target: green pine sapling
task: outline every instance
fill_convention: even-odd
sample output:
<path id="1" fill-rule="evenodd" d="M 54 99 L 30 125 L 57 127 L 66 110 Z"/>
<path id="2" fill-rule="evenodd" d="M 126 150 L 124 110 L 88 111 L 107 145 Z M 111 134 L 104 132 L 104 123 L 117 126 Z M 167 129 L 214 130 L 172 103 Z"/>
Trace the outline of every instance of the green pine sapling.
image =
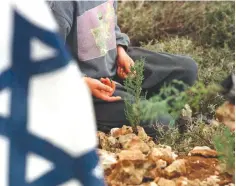
<path id="1" fill-rule="evenodd" d="M 193 87 L 189 87 L 181 81 L 174 80 L 167 85 L 165 84 L 160 90 L 160 92 L 147 100 L 143 95 L 142 88 L 142 84 L 144 77 L 144 58 L 136 61 L 134 66 L 131 68 L 131 72 L 125 80 L 124 82 L 124 86 L 128 94 L 128 95 L 125 99 L 125 112 L 127 119 L 135 130 L 135 126 L 140 125 L 142 120 L 147 121 L 151 121 L 155 122 L 159 117 L 169 114 L 175 119 L 179 117 L 180 114 L 186 103 L 188 103 L 192 108 L 199 109 L 199 102 L 213 91 L 217 90 L 211 86 L 206 88 L 202 82 L 197 82 Z M 180 91 L 184 89 L 186 91 Z"/>
<path id="2" fill-rule="evenodd" d="M 223 172 L 227 172 L 232 175 L 233 175 L 233 179 L 235 175 L 235 139 L 234 132 L 231 132 L 229 128 L 227 127 L 226 126 L 223 132 L 223 135 L 215 135 L 214 140 L 214 144 L 217 151 L 219 155 L 219 160 L 221 161 L 222 165 L 221 167 Z"/>
<path id="3" fill-rule="evenodd" d="M 135 61 L 135 65 L 131 67 L 131 72 L 128 76 L 124 81 L 124 86 L 128 94 L 128 95 L 125 99 L 125 112 L 127 119 L 130 123 L 133 128 L 133 129 L 136 133 L 137 129 L 136 126 L 139 125 L 140 125 L 141 119 L 141 109 L 140 105 L 141 101 L 144 97 L 143 95 L 142 97 L 142 84 L 144 77 L 143 70 L 144 72 L 144 59 L 140 59 L 140 60 Z"/>

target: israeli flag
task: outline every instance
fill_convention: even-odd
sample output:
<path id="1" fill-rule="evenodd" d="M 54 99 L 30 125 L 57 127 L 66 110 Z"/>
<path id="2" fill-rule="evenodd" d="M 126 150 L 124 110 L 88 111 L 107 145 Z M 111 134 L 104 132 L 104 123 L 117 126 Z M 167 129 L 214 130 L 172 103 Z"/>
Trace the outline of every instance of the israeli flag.
<path id="1" fill-rule="evenodd" d="M 84 84 L 77 66 L 65 49 L 64 44 L 58 35 L 59 31 L 57 26 L 46 4 L 43 0 L 26 0 L 22 1 L 16 0 L 2 0 L 0 3 L 0 21 L 1 25 L 0 34 L 0 186 L 104 186 L 103 172 L 100 167 L 96 150 L 97 143 L 95 121 L 91 98 L 87 88 Z"/>

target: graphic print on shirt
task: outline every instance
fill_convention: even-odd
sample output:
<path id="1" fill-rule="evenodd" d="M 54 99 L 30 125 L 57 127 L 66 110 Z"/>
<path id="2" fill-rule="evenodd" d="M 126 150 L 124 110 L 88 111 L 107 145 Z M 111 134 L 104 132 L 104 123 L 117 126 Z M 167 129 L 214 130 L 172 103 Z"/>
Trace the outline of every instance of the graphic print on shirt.
<path id="1" fill-rule="evenodd" d="M 77 18 L 78 31 L 77 35 L 78 41 L 78 56 L 81 61 L 85 61 L 106 55 L 108 51 L 116 47 L 115 30 L 115 14 L 113 6 L 113 1 L 108 1 L 86 12 L 82 15 Z"/>

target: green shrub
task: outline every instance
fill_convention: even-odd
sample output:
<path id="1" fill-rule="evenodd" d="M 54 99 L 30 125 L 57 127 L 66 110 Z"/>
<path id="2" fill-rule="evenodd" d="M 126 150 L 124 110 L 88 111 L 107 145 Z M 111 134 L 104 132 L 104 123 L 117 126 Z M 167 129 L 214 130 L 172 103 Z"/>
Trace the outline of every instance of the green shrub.
<path id="1" fill-rule="evenodd" d="M 176 38 L 171 38 L 167 40 L 158 42 L 156 41 L 152 41 L 147 44 L 143 44 L 142 46 L 147 49 L 157 52 L 166 52 L 174 54 L 178 54 L 187 55 L 193 58 L 197 62 L 198 66 L 198 78 L 200 82 L 203 82 L 206 86 L 214 84 L 218 84 L 232 72 L 234 71 L 235 64 L 234 59 L 234 53 L 227 47 L 219 49 L 213 48 L 205 48 L 200 46 L 196 46 L 192 40 L 187 38 L 182 38 L 174 37 Z M 214 114 L 215 107 L 220 105 L 224 101 L 221 95 L 216 92 L 212 95 L 206 98 L 208 99 L 204 99 L 200 101 L 200 108 L 201 112 L 205 115 L 213 116 Z"/>
<path id="2" fill-rule="evenodd" d="M 234 2 L 183 2 L 167 2 L 149 1 L 144 3 L 136 2 L 130 2 L 120 3 L 118 7 L 118 22 L 123 32 L 127 33 L 130 38 L 133 45 L 139 45 L 140 42 L 148 43 L 152 39 L 158 40 L 175 36 L 188 36 L 200 45 L 209 45 L 215 47 L 224 47 L 226 44 L 234 52 L 234 39 L 235 35 L 234 30 Z"/>
<path id="3" fill-rule="evenodd" d="M 215 149 L 215 141 L 214 136 L 222 136 L 224 135 L 225 127 L 224 125 L 219 125 L 211 124 L 209 125 L 205 123 L 199 118 L 195 120 L 190 124 L 186 125 L 186 130 L 184 133 L 180 133 L 177 127 L 174 127 L 167 130 L 163 129 L 163 127 L 159 126 L 156 127 L 158 135 L 158 143 L 170 146 L 181 154 L 186 154 L 195 147 L 198 146 L 207 146 L 213 149 Z"/>
<path id="4" fill-rule="evenodd" d="M 137 45 L 140 41 L 147 42 L 152 39 L 156 39 L 165 38 L 169 36 L 181 35 L 185 35 L 190 33 L 193 29 L 195 21 L 199 20 L 199 23 L 203 18 L 203 12 L 205 8 L 205 3 L 193 2 L 189 3 L 179 2 L 166 2 L 150 1 L 143 3 L 141 7 L 139 2 L 131 2 L 121 3 L 118 7 L 118 18 L 119 24 L 123 32 L 128 34 L 133 44 Z"/>
<path id="5" fill-rule="evenodd" d="M 204 18 L 204 20 L 198 32 L 198 37 L 202 44 L 207 44 L 214 47 L 225 47 L 225 45 L 229 47 L 232 51 L 234 51 L 235 45 L 235 8 L 234 3 L 236 2 L 214 2 L 214 6 L 207 6 L 206 8 L 206 12 Z"/>
<path id="6" fill-rule="evenodd" d="M 220 162 L 221 160 L 222 166 L 221 167 L 223 172 L 227 172 L 234 176 L 235 176 L 235 137 L 234 132 L 231 132 L 226 126 L 221 134 L 214 134 L 214 144 L 215 148 L 220 156 L 219 155 Z"/>

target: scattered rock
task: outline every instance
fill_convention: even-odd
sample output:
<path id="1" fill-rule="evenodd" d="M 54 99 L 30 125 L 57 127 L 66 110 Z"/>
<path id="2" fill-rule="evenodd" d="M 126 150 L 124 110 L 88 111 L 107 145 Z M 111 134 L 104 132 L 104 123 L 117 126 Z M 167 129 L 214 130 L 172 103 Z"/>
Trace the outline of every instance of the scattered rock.
<path id="1" fill-rule="evenodd" d="M 129 179 L 125 182 L 128 184 L 141 184 L 142 182 L 145 171 L 144 169 L 136 169 L 132 171 L 132 174 L 131 172 Z"/>
<path id="2" fill-rule="evenodd" d="M 174 181 L 163 178 L 160 178 L 157 183 L 158 185 L 159 186 L 176 186 L 175 182 Z"/>
<path id="3" fill-rule="evenodd" d="M 147 136 L 147 135 L 142 127 L 137 127 L 137 134 L 134 134 L 131 127 L 124 126 L 121 129 L 117 128 L 112 129 L 110 134 L 108 135 L 102 132 L 98 132 L 99 144 L 100 149 L 98 151 L 103 168 L 105 172 L 105 179 L 108 186 L 210 186 L 217 185 L 222 186 L 232 182 L 232 176 L 224 174 L 218 170 L 217 165 L 219 165 L 219 161 L 214 157 L 217 157 L 216 152 L 208 147 L 196 147 L 191 151 L 189 152 L 189 156 L 185 156 L 181 155 L 177 160 L 178 155 L 172 151 L 171 147 L 154 143 L 151 137 Z"/>
<path id="4" fill-rule="evenodd" d="M 111 132 L 111 136 L 116 137 L 118 137 L 122 135 L 133 133 L 132 127 L 124 125 L 122 128 L 115 128 L 111 129 L 110 134 Z"/>
<path id="5" fill-rule="evenodd" d="M 156 161 L 160 159 L 164 160 L 165 161 L 169 164 L 173 162 L 176 158 L 177 156 L 173 151 L 172 153 L 171 148 L 167 147 L 165 148 L 153 148 L 149 156 L 150 159 L 154 161 Z"/>
<path id="6" fill-rule="evenodd" d="M 202 185 L 200 180 L 198 179 L 194 179 L 196 180 L 188 180 L 188 185 L 186 186 L 205 186 L 203 185 Z"/>
<path id="7" fill-rule="evenodd" d="M 132 133 L 131 134 L 127 134 L 125 135 L 119 136 L 118 140 L 122 147 L 124 147 L 126 143 L 130 141 L 134 138 L 136 137 L 136 135 Z"/>
<path id="8" fill-rule="evenodd" d="M 120 132 L 122 132 L 120 128 L 112 128 L 110 131 L 111 136 L 113 137 L 117 137 L 123 134 Z"/>
<path id="9" fill-rule="evenodd" d="M 115 154 L 114 153 L 110 153 L 104 150 L 100 149 L 98 149 L 98 154 L 100 158 L 101 163 L 104 170 L 111 168 L 112 165 L 116 163 L 117 163 L 117 158 Z"/>
<path id="10" fill-rule="evenodd" d="M 136 136 L 137 137 L 132 138 L 131 140 L 124 144 L 123 143 L 123 147 L 124 149 L 135 150 L 139 150 L 145 154 L 147 154 L 150 150 L 149 146 L 143 141 Z"/>
<path id="11" fill-rule="evenodd" d="M 167 165 L 167 162 L 161 159 L 160 159 L 156 161 L 156 167 L 160 169 L 164 169 Z"/>
<path id="12" fill-rule="evenodd" d="M 155 162 L 152 163 L 154 164 L 150 164 L 149 167 L 152 167 L 146 174 L 145 176 L 148 178 L 150 178 L 154 179 L 163 175 L 164 175 L 163 173 L 164 169 L 167 165 L 167 162 L 161 159 L 160 159 Z M 149 160 L 148 162 L 150 162 Z"/>
<path id="13" fill-rule="evenodd" d="M 128 160 L 124 159 L 126 160 L 120 161 L 119 161 L 115 166 L 113 170 L 107 179 L 108 183 L 117 182 L 125 183 L 128 185 L 136 185 L 141 184 L 146 171 L 147 170 L 142 167 L 143 163 L 139 161 L 131 162 L 133 161 Z M 113 183 L 112 185 L 114 185 Z"/>
<path id="14" fill-rule="evenodd" d="M 188 184 L 189 180 L 185 177 L 180 177 L 175 180 L 176 186 L 188 186 Z"/>
<path id="15" fill-rule="evenodd" d="M 138 136 L 141 140 L 145 141 L 145 142 L 150 140 L 152 138 L 148 136 L 143 128 L 139 126 L 137 126 Z"/>
<path id="16" fill-rule="evenodd" d="M 117 146 L 115 145 L 119 142 L 118 141 L 115 137 L 111 136 L 110 135 L 107 139 L 110 145 Z"/>
<path id="17" fill-rule="evenodd" d="M 97 134 L 97 135 L 99 142 L 99 147 L 103 149 L 107 150 L 109 146 L 109 143 L 107 139 L 107 135 L 103 132 L 98 131 Z"/>
<path id="18" fill-rule="evenodd" d="M 201 186 L 219 186 L 218 182 L 220 181 L 219 177 L 214 175 L 215 176 L 211 176 L 205 180 L 201 182 Z"/>
<path id="19" fill-rule="evenodd" d="M 135 161 L 139 160 L 144 161 L 146 159 L 144 154 L 139 150 L 122 150 L 118 155 L 119 160 L 121 161 L 126 160 Z"/>
<path id="20" fill-rule="evenodd" d="M 153 148 L 157 146 L 154 142 L 153 140 L 150 140 L 145 143 L 151 148 Z"/>
<path id="21" fill-rule="evenodd" d="M 166 176 L 171 177 L 169 178 L 173 177 L 180 176 L 184 174 L 186 174 L 187 170 L 186 165 L 186 160 L 182 159 L 177 159 L 179 160 L 175 160 L 172 164 L 165 168 L 165 172 Z"/>
<path id="22" fill-rule="evenodd" d="M 188 178 L 182 176 L 176 179 L 174 179 L 176 184 L 176 186 L 202 186 L 204 185 L 201 185 L 201 181 L 198 179 L 193 180 L 189 180 Z"/>
<path id="23" fill-rule="evenodd" d="M 216 151 L 209 148 L 210 147 L 205 146 L 199 147 L 201 146 L 197 146 L 191 151 L 190 151 L 188 155 L 191 156 L 197 156 L 201 155 L 199 156 L 210 157 L 217 157 L 217 153 Z"/>
<path id="24" fill-rule="evenodd" d="M 151 183 L 146 183 L 139 185 L 142 186 L 158 186 L 155 182 L 149 182 Z"/>

